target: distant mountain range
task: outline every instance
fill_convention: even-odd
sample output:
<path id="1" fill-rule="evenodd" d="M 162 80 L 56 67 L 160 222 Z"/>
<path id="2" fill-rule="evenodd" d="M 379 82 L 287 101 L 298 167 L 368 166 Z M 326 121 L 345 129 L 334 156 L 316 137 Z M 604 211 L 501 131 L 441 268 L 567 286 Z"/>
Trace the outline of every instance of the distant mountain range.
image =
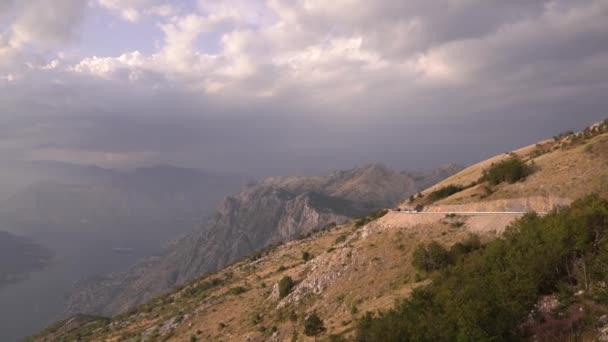
<path id="1" fill-rule="evenodd" d="M 146 239 L 153 239 L 157 243 L 194 228 L 197 223 L 223 197 L 239 188 L 244 181 L 244 177 L 231 177 L 219 176 L 192 169 L 187 169 L 169 166 L 157 166 L 138 169 L 132 172 L 127 172 L 93 169 L 96 174 L 85 177 L 86 169 L 79 172 L 81 176 L 68 183 L 65 179 L 76 173 L 72 168 L 69 174 L 59 179 L 42 180 L 28 186 L 0 204 L 0 224 L 3 229 L 35 237 L 48 233 L 83 234 L 103 235 L 105 239 L 114 234 L 119 234 L 118 239 L 128 240 L 129 230 Z"/>
<path id="2" fill-rule="evenodd" d="M 69 302 L 67 313 L 110 314 L 121 312 L 152 297 L 206 273 L 214 271 L 234 261 L 272 244 L 287 241 L 310 233 L 332 224 L 340 224 L 354 217 L 364 215 L 375 209 L 391 207 L 418 191 L 416 181 L 406 173 L 393 171 L 380 164 L 370 164 L 355 169 L 335 172 L 327 177 L 270 177 L 247 187 L 237 194 L 225 198 L 219 205 L 215 214 L 201 224 L 199 229 L 180 240 L 159 256 L 143 260 L 126 272 L 113 274 L 103 278 L 98 277 L 81 282 Z M 450 176 L 449 171 L 434 171 L 425 177 L 419 172 L 420 180 Z"/>

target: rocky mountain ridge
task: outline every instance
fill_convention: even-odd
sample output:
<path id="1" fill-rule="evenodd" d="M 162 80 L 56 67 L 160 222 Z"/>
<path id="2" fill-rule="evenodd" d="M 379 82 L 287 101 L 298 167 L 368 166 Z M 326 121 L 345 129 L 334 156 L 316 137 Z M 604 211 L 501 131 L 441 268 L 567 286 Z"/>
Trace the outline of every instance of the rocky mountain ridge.
<path id="1" fill-rule="evenodd" d="M 67 309 L 68 314 L 79 313 L 111 315 L 123 311 L 152 297 L 204 274 L 213 271 L 269 245 L 286 241 L 309 234 L 329 225 L 339 225 L 354 217 L 363 215 L 375 209 L 394 205 L 416 192 L 415 184 L 409 176 L 391 170 L 380 164 L 370 164 L 348 171 L 337 172 L 327 177 L 270 177 L 247 187 L 235 195 L 226 197 L 219 205 L 216 213 L 202 224 L 200 229 L 177 242 L 160 256 L 146 259 L 123 273 L 82 281 L 71 297 Z"/>

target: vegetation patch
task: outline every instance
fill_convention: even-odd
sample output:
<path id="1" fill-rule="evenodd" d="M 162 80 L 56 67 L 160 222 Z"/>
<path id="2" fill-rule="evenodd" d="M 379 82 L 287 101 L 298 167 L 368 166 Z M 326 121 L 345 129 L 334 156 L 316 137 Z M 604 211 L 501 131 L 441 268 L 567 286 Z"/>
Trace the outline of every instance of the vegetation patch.
<path id="1" fill-rule="evenodd" d="M 565 288 L 571 293 L 582 290 L 590 297 L 604 298 L 608 291 L 604 285 L 608 279 L 608 202 L 595 195 L 590 195 L 573 203 L 569 208 L 557 210 L 543 217 L 533 214 L 528 214 L 510 226 L 502 237 L 487 244 L 483 247 L 461 257 L 451 266 L 445 267 L 436 272 L 430 285 L 416 289 L 410 298 L 403 300 L 390 310 L 376 314 L 367 313 L 357 324 L 357 341 L 459 341 L 521 340 L 528 335 L 522 325 L 541 296 L 556 293 Z M 439 251 L 440 257 L 430 265 L 434 267 L 445 262 L 445 251 Z"/>
<path id="2" fill-rule="evenodd" d="M 368 215 L 368 216 L 360 218 L 355 220 L 355 227 L 361 227 L 382 217 L 388 213 L 388 210 L 384 209 L 380 209 L 373 212 Z"/>
<path id="3" fill-rule="evenodd" d="M 232 295 L 234 296 L 239 295 L 247 291 L 247 289 L 241 286 L 237 286 L 237 287 L 230 288 L 227 293 L 227 294 Z"/>
<path id="4" fill-rule="evenodd" d="M 281 299 L 285 297 L 290 293 L 293 288 L 295 283 L 294 282 L 292 278 L 288 276 L 285 276 L 280 280 L 278 284 L 279 296 Z"/>
<path id="5" fill-rule="evenodd" d="M 316 337 L 322 333 L 326 330 L 324 323 L 321 319 L 316 313 L 311 313 L 304 321 L 304 335 Z"/>
<path id="6" fill-rule="evenodd" d="M 304 262 L 306 262 L 310 260 L 311 258 L 312 260 L 312 256 L 308 251 L 304 251 L 302 254 L 302 258 Z"/>
<path id="7" fill-rule="evenodd" d="M 223 284 L 225 282 L 219 278 L 213 278 L 215 279 L 207 280 L 203 281 L 193 286 L 187 288 L 184 293 L 186 297 L 196 297 L 213 288 Z"/>
<path id="8" fill-rule="evenodd" d="M 432 202 L 434 202 L 444 198 L 446 198 L 461 191 L 465 189 L 465 188 L 460 186 L 454 185 L 449 185 L 432 192 L 428 195 L 428 199 Z"/>
<path id="9" fill-rule="evenodd" d="M 487 182 L 492 185 L 497 185 L 501 183 L 506 182 L 511 184 L 524 179 L 530 174 L 530 170 L 523 161 L 517 158 L 511 158 L 492 164 L 489 169 L 485 170 L 481 180 Z"/>

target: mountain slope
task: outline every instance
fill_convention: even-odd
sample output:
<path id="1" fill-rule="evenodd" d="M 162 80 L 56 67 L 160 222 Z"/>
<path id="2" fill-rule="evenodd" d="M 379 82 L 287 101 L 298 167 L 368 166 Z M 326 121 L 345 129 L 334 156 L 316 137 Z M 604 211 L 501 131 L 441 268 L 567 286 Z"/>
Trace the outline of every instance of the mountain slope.
<path id="1" fill-rule="evenodd" d="M 359 216 L 378 208 L 394 205 L 416 191 L 410 178 L 377 164 L 370 164 L 353 170 L 335 173 L 328 177 L 272 177 L 245 189 L 236 195 L 227 197 L 217 208 L 217 213 L 203 224 L 201 229 L 183 238 L 159 257 L 143 261 L 127 272 L 113 275 L 105 279 L 92 279 L 82 283 L 70 300 L 67 313 L 111 314 L 123 311 L 171 288 L 206 273 L 211 272 L 267 246 L 309 234 L 330 224 L 340 224 L 352 217 Z"/>
<path id="2" fill-rule="evenodd" d="M 420 242 L 436 241 L 445 246 L 450 246 L 468 237 L 471 232 L 478 232 L 483 242 L 495 239 L 506 226 L 522 215 L 448 215 L 432 212 L 450 205 L 458 205 L 465 209 L 487 207 L 501 210 L 515 203 L 527 210 L 542 208 L 552 203 L 541 199 L 549 197 L 562 198 L 567 202 L 580 198 L 585 191 L 600 193 L 604 198 L 608 197 L 603 182 L 608 176 L 608 152 L 608 133 L 598 133 L 574 144 L 565 140 L 555 141 L 557 147 L 539 156 L 534 145 L 517 151 L 519 157 L 534 167 L 533 173 L 519 182 L 492 186 L 485 181 L 433 203 L 426 202 L 425 215 L 390 211 L 384 216 L 352 221 L 301 240 L 290 242 L 269 250 L 255 258 L 245 259 L 221 270 L 194 281 L 173 292 L 155 299 L 123 315 L 115 317 L 109 325 L 99 320 L 98 325 L 78 328 L 62 336 L 73 336 L 77 333 L 91 340 L 113 340 L 133 338 L 159 338 L 171 340 L 276 341 L 290 340 L 296 336 L 298 341 L 313 340 L 303 335 L 303 320 L 314 311 L 323 319 L 327 335 L 336 333 L 351 339 L 355 323 L 365 312 L 390 308 L 396 299 L 410 294 L 413 289 L 428 284 L 429 280 L 412 266 L 413 251 Z M 466 185 L 477 180 L 490 165 L 506 156 L 499 156 L 467 169 L 424 192 L 424 197 L 415 201 L 427 201 L 431 192 L 455 183 Z M 286 275 L 293 279 L 293 286 L 283 298 L 280 294 L 279 284 Z M 471 196 L 462 194 L 478 186 L 490 187 L 491 194 Z M 570 171 L 560 171 L 561 166 Z M 564 176 L 571 182 L 563 182 Z M 44 334 L 36 338 L 44 340 Z"/>

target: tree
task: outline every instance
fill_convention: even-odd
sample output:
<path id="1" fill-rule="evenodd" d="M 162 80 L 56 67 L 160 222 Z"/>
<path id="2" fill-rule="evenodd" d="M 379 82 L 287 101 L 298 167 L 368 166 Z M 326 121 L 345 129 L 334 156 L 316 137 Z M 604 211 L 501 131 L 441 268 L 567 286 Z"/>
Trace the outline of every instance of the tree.
<path id="1" fill-rule="evenodd" d="M 292 278 L 288 276 L 285 276 L 280 280 L 278 284 L 279 290 L 279 296 L 281 299 L 287 296 L 293 287 L 294 283 Z"/>
<path id="2" fill-rule="evenodd" d="M 315 312 L 314 312 L 304 319 L 304 334 L 308 336 L 313 336 L 316 342 L 316 337 L 322 333 L 325 329 L 323 321 L 320 318 Z"/>
<path id="3" fill-rule="evenodd" d="M 302 254 L 302 258 L 304 262 L 306 262 L 311 259 L 312 256 L 311 255 L 308 251 L 304 251 Z"/>
<path id="4" fill-rule="evenodd" d="M 482 180 L 488 181 L 491 185 L 497 185 L 503 182 L 506 182 L 511 184 L 526 178 L 530 171 L 526 164 L 517 158 L 510 158 L 491 165 L 489 169 L 485 170 Z"/>
<path id="5" fill-rule="evenodd" d="M 428 197 L 431 202 L 434 202 L 439 200 L 450 196 L 463 190 L 464 190 L 464 188 L 460 186 L 454 185 L 448 185 L 430 193 Z"/>
<path id="6" fill-rule="evenodd" d="M 450 261 L 449 252 L 445 248 L 435 241 L 431 241 L 426 247 L 424 244 L 420 244 L 414 251 L 412 264 L 416 269 L 428 272 L 438 270 L 448 265 Z"/>

